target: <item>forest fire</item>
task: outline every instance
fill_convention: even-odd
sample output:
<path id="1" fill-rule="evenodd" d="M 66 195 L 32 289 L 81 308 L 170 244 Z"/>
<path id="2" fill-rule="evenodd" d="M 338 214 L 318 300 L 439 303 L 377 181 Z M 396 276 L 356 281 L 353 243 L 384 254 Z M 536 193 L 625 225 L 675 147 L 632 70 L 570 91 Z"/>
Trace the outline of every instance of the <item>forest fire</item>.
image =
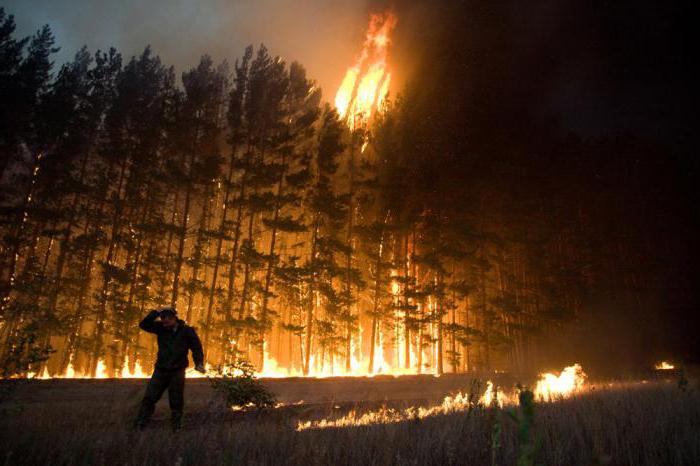
<path id="1" fill-rule="evenodd" d="M 147 2 L 11 0 L 0 5 L 0 451 L 11 464 L 192 464 L 387 465 L 391 464 L 618 465 L 700 464 L 700 378 L 698 256 L 697 161 L 688 39 L 693 36 L 693 16 L 671 2 L 626 1 L 603 9 L 579 2 L 413 0 L 382 2 L 217 1 L 177 2 L 152 14 Z"/>
<path id="2" fill-rule="evenodd" d="M 301 364 L 289 360 L 291 355 L 281 351 L 278 343 L 271 349 L 272 341 L 263 341 L 259 358 L 250 358 L 252 331 L 246 331 L 241 344 L 246 346 L 245 353 L 259 368 L 257 375 L 265 378 L 355 376 L 360 377 L 377 375 L 438 374 L 437 354 L 435 345 L 426 345 L 424 340 L 437 338 L 438 327 L 432 324 L 419 335 L 406 328 L 408 316 L 397 310 L 393 312 L 396 322 L 392 329 L 382 322 L 360 319 L 356 330 L 346 337 L 345 354 L 313 336 L 299 348 Z M 366 128 L 387 97 L 391 81 L 389 66 L 389 53 L 392 32 L 397 23 L 397 18 L 391 11 L 371 15 L 362 48 L 354 63 L 347 71 L 335 95 L 335 107 L 342 120 L 352 130 L 361 127 Z M 49 365 L 44 366 L 41 374 L 27 374 L 39 378 L 131 378 L 148 377 L 148 372 L 143 369 L 144 360 L 137 360 L 130 364 L 127 353 L 121 362 L 119 357 L 100 358 L 92 370 L 83 366 L 77 371 L 71 362 L 62 374 L 51 373 Z M 386 303 L 387 309 L 400 306 L 408 289 L 393 278 L 381 286 L 392 303 Z M 259 318 L 255 295 L 242 298 L 248 301 L 243 306 L 242 316 Z M 429 303 L 410 303 L 422 313 L 436 312 L 432 299 Z M 329 303 L 317 293 L 314 307 L 322 308 Z M 352 237 L 352 218 L 347 235 L 351 244 L 358 241 Z M 252 280 L 252 275 L 240 284 L 235 280 L 228 285 L 246 287 L 246 280 Z M 208 371 L 222 364 L 219 358 L 208 365 Z M 308 356 L 303 356 L 307 345 L 316 346 Z M 284 325 L 300 325 L 304 320 L 288 321 Z M 365 151 L 368 141 L 364 135 L 360 151 Z M 274 238 L 262 236 L 263 241 L 270 241 L 274 249 Z M 229 274 L 235 277 L 236 271 L 233 262 Z M 188 372 L 188 377 L 202 377 L 199 373 Z M 222 181 L 218 180 L 215 188 L 222 191 Z M 214 306 L 214 291 L 209 301 L 210 308 Z M 310 314 L 318 311 L 305 308 L 302 312 Z M 212 290 L 217 281 L 216 272 L 212 279 Z M 392 276 L 401 276 L 399 271 L 391 270 Z M 225 221 L 225 212 L 221 215 L 222 229 Z M 199 272 L 193 269 L 192 276 L 193 281 Z M 312 86 L 305 95 L 314 95 Z M 194 299 L 189 299 L 188 310 L 192 305 Z M 94 332 L 99 328 L 96 318 Z M 274 276 L 269 280 L 274 288 Z M 287 311 L 289 320 L 293 311 Z M 358 259 L 351 257 L 350 264 Z M 282 332 L 276 328 L 273 333 Z M 238 344 L 232 346 L 238 350 Z"/>
<path id="3" fill-rule="evenodd" d="M 563 369 L 559 375 L 548 373 L 541 374 L 534 390 L 534 393 L 537 398 L 543 400 L 552 400 L 568 396 L 582 388 L 586 381 L 587 377 L 582 368 L 578 363 Z"/>
<path id="4" fill-rule="evenodd" d="M 390 12 L 382 14 L 375 14 L 371 16 L 370 21 L 363 48 L 354 65 L 348 69 L 336 94 L 335 105 L 340 117 L 346 120 L 352 130 L 370 119 L 376 110 L 380 108 L 388 94 L 391 81 L 391 74 L 388 67 L 388 54 L 391 41 L 390 35 L 397 22 L 396 16 Z"/>
<path id="5" fill-rule="evenodd" d="M 522 297 L 527 285 L 527 262 L 516 246 L 484 240 L 473 250 L 477 224 L 458 207 L 450 216 L 432 217 L 437 207 L 426 203 L 429 193 L 391 193 L 393 178 L 374 184 L 367 181 L 389 173 L 354 159 L 354 128 L 372 130 L 371 120 L 387 97 L 392 77 L 389 67 L 390 38 L 398 20 L 392 12 L 371 15 L 360 54 L 345 75 L 334 99 L 339 118 L 332 112 L 314 121 L 306 116 L 321 114 L 316 85 L 299 68 L 269 55 L 266 49 L 247 49 L 233 80 L 204 58 L 198 69 L 204 76 L 188 75 L 184 96 L 202 126 L 217 129 L 205 138 L 196 132 L 172 134 L 164 127 L 155 132 L 173 138 L 161 148 L 183 148 L 144 177 L 137 175 L 141 152 L 120 153 L 120 160 L 102 159 L 110 143 L 119 146 L 124 141 L 104 139 L 128 132 L 128 128 L 112 128 L 85 153 L 67 178 L 90 179 L 91 173 L 110 166 L 112 178 L 124 180 L 103 192 L 99 184 L 90 187 L 95 193 L 65 192 L 61 202 L 72 207 L 65 217 L 34 218 L 28 214 L 39 201 L 41 213 L 54 209 L 53 182 L 38 167 L 46 159 L 38 157 L 28 175 L 28 201 L 19 198 L 20 223 L 29 222 L 33 227 L 11 232 L 19 237 L 35 231 L 48 234 L 15 241 L 6 249 L 9 293 L 4 297 L 12 318 L 2 330 L 8 348 L 19 353 L 27 331 L 33 338 L 28 301 L 62 319 L 61 327 L 49 319 L 41 331 L 40 357 L 12 375 L 40 378 L 148 378 L 155 354 L 152 336 L 138 330 L 139 321 L 150 308 L 170 302 L 190 325 L 198 325 L 207 354 L 209 374 L 239 358 L 251 361 L 262 378 L 400 375 L 462 373 L 509 367 L 527 357 L 533 334 L 523 331 L 536 321 L 540 304 Z M 289 145 L 267 146 L 278 134 L 247 134 L 251 147 L 209 147 L 207 141 L 220 141 L 227 124 L 232 135 L 257 127 L 258 107 L 271 112 L 284 108 L 288 132 L 294 135 L 295 153 L 315 152 L 314 156 L 288 160 Z M 581 366 L 572 366 L 559 375 L 545 374 L 536 391 L 542 399 L 568 395 L 582 383 Z M 211 177 L 199 179 L 194 174 L 209 161 L 200 154 L 219 150 L 226 154 Z M 485 404 L 505 404 L 508 396 L 491 383 L 483 395 Z M 32 268 L 43 263 L 42 280 L 51 285 L 39 294 L 30 285 L 40 273 Z M 259 85 L 280 99 L 272 104 L 255 91 Z M 157 67 L 157 59 L 143 55 L 143 68 Z M 209 109 L 230 106 L 227 120 Z M 187 171 L 191 185 L 172 181 Z M 406 205 L 384 205 L 375 200 L 387 198 Z M 508 273 L 496 263 L 518 268 L 519 274 Z M 452 231 L 447 245 L 437 231 Z M 396 218 L 396 211 L 412 212 L 409 219 Z M 189 151 L 180 136 L 201 149 Z M 150 204 L 150 191 L 158 195 L 159 204 Z M 369 138 L 363 133 L 362 153 Z M 114 95 L 131 103 L 131 96 Z M 106 119 L 117 126 L 121 118 Z M 284 88 L 289 96 L 273 93 Z M 396 173 L 405 168 L 396 161 Z M 107 113 L 118 104 L 104 106 Z M 204 377 L 189 371 L 187 377 Z M 133 118 L 142 120 L 135 108 Z"/>

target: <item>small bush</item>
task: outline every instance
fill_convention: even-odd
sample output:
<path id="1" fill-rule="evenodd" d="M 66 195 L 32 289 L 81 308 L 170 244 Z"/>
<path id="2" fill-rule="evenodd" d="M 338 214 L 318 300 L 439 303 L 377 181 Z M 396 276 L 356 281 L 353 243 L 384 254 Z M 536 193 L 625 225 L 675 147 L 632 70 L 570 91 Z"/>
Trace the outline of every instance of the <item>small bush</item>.
<path id="1" fill-rule="evenodd" d="M 222 396 L 229 407 L 237 407 L 244 408 L 248 407 L 261 408 L 267 408 L 274 407 L 277 401 L 275 396 L 254 376 L 254 367 L 247 361 L 241 360 L 228 367 L 217 370 L 217 377 L 209 379 L 214 390 Z"/>
<path id="2" fill-rule="evenodd" d="M 8 339 L 5 343 L 9 350 L 0 361 L 0 378 L 9 378 L 15 376 L 26 376 L 27 372 L 34 366 L 48 359 L 54 351 L 51 347 L 40 343 L 38 324 L 35 322 L 31 322 Z"/>

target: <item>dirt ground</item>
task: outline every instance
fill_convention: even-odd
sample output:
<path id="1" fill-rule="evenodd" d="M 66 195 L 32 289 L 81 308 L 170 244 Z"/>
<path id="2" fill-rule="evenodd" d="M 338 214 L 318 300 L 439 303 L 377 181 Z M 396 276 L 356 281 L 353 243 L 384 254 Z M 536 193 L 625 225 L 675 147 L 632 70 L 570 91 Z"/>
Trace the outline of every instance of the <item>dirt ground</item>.
<path id="1" fill-rule="evenodd" d="M 440 377 L 429 375 L 399 376 L 305 378 L 260 379 L 276 396 L 278 401 L 286 405 L 301 404 L 312 405 L 370 403 L 405 404 L 421 405 L 439 403 L 447 395 L 468 391 L 475 380 L 485 381 L 487 377 L 461 374 L 447 374 Z M 84 406 L 91 404 L 122 406 L 140 400 L 147 383 L 147 379 L 54 379 L 31 381 L 14 394 L 15 401 L 28 405 L 49 403 L 54 404 Z M 207 379 L 193 378 L 187 380 L 186 387 L 187 411 L 196 411 L 201 408 L 220 401 Z M 502 375 L 490 378 L 505 386 L 513 385 L 512 377 Z M 167 409 L 167 392 L 159 404 L 158 411 Z M 480 381 L 479 390 L 483 391 L 484 383 Z"/>

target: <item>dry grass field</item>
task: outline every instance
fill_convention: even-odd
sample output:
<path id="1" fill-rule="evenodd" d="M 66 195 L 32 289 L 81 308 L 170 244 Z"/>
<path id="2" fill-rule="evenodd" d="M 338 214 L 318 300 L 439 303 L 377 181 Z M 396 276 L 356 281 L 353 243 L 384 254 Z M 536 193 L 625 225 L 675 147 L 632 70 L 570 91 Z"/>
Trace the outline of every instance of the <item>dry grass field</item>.
<path id="1" fill-rule="evenodd" d="M 470 389 L 471 376 L 407 376 L 399 377 L 264 380 L 266 385 L 275 393 L 283 406 L 263 412 L 233 411 L 225 407 L 204 379 L 189 380 L 186 390 L 187 416 L 185 428 L 174 435 L 169 428 L 166 395 L 159 405 L 151 425 L 143 432 L 130 430 L 130 423 L 145 386 L 145 380 L 86 380 L 2 381 L 5 400 L 0 406 L 0 460 L 7 465 L 30 464 L 90 465 L 159 464 L 345 465 L 448 465 L 516 465 L 519 454 L 518 425 L 507 412 L 518 415 L 518 408 L 477 408 L 387 421 L 386 412 L 402 412 L 405 408 L 438 406 L 446 395 Z M 536 404 L 533 434 L 536 465 L 700 465 L 700 394 L 694 383 L 681 391 L 672 380 L 645 383 L 598 384 L 567 400 Z M 352 412 L 356 414 L 342 427 L 298 429 L 299 424 L 345 418 Z M 369 412 L 362 423 L 351 421 L 360 417 Z"/>

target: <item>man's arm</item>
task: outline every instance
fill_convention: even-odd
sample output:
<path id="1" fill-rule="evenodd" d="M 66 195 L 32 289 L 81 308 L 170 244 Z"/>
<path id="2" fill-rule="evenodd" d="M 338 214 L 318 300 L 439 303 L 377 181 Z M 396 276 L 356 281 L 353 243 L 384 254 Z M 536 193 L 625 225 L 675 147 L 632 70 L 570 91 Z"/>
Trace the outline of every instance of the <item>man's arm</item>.
<path id="1" fill-rule="evenodd" d="M 194 328 L 191 328 L 190 337 L 190 347 L 195 365 L 195 369 L 199 370 L 204 368 L 204 357 L 202 345 L 200 340 Z"/>
<path id="2" fill-rule="evenodd" d="M 162 330 L 162 325 L 154 320 L 159 316 L 158 311 L 152 311 L 140 322 L 139 327 L 143 330 L 150 333 L 156 334 L 160 333 L 161 328 Z"/>

